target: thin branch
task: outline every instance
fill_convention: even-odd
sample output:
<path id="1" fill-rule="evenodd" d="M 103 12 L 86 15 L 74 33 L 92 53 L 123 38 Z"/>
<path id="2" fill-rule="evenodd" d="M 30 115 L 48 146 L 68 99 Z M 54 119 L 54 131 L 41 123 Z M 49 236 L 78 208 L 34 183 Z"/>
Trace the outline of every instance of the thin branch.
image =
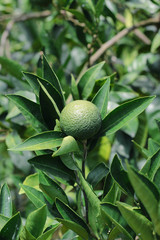
<path id="1" fill-rule="evenodd" d="M 51 15 L 51 11 L 47 10 L 46 11 L 29 13 L 16 15 L 14 16 L 12 15 L 12 19 L 8 22 L 6 27 L 3 33 L 2 33 L 0 45 L 0 56 L 3 56 L 5 51 L 6 47 L 7 40 L 14 24 L 16 22 L 20 22 L 29 20 L 34 19 L 44 18 L 49 16 Z M 3 17 L 2 15 L 0 19 L 2 20 L 2 16 Z M 5 20 L 7 19 L 5 18 L 4 18 Z M 10 16 L 11 18 L 11 15 L 9 15 Z"/>
<path id="2" fill-rule="evenodd" d="M 151 44 L 151 40 L 143 33 L 138 29 L 134 29 L 136 30 L 133 30 L 134 34 L 146 44 L 149 45 Z M 125 19 L 122 15 L 118 13 L 116 16 L 116 18 L 120 21 L 125 24 Z"/>
<path id="3" fill-rule="evenodd" d="M 155 25 L 160 24 L 160 18 L 158 17 L 156 18 L 152 18 L 138 23 L 129 28 L 126 28 L 121 31 L 117 34 L 111 39 L 103 44 L 102 45 L 91 57 L 90 60 L 90 64 L 93 65 L 93 63 L 101 57 L 107 49 L 111 47 L 116 43 L 122 38 L 132 31 L 138 28 L 143 27 L 149 25 Z"/>

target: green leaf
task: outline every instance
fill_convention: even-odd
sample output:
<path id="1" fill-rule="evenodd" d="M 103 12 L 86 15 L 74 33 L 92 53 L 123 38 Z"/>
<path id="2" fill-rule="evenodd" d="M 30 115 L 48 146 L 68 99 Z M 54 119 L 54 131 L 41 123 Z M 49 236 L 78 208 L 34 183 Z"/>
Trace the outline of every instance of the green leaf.
<path id="1" fill-rule="evenodd" d="M 99 17 L 101 14 L 104 8 L 104 0 L 98 0 L 95 7 L 96 11 L 96 17 Z"/>
<path id="2" fill-rule="evenodd" d="M 8 150 L 17 151 L 35 151 L 39 150 L 52 149 L 61 145 L 63 138 L 63 134 L 60 132 L 51 131 L 47 131 L 39 134 L 37 134 L 29 138 L 22 143 L 18 145 L 13 148 L 12 148 Z"/>
<path id="3" fill-rule="evenodd" d="M 83 75 L 79 81 L 78 86 L 79 91 L 82 99 L 87 99 L 90 95 L 93 89 L 95 82 L 96 78 L 103 66 L 105 62 L 102 62 L 88 69 Z"/>
<path id="4" fill-rule="evenodd" d="M 0 199 L 0 214 L 4 215 L 6 217 L 10 217 L 8 218 L 12 217 L 12 203 L 11 194 L 9 189 L 6 183 L 2 186 L 1 190 Z"/>
<path id="5" fill-rule="evenodd" d="M 43 55 L 42 59 L 43 63 L 42 61 L 43 71 L 43 78 L 47 80 L 48 80 L 53 87 L 55 87 L 55 89 L 59 92 L 61 97 L 63 100 L 63 102 L 65 102 L 64 95 L 61 87 L 60 82 L 58 78 L 53 70 L 50 66 L 45 56 Z"/>
<path id="6" fill-rule="evenodd" d="M 37 209 L 29 214 L 27 218 L 25 226 L 28 231 L 29 232 L 35 237 L 37 238 L 38 237 L 42 234 L 44 226 L 45 226 L 45 224 L 47 216 L 47 209 L 45 204 L 44 206 L 41 206 L 43 207 Z"/>
<path id="7" fill-rule="evenodd" d="M 40 111 L 40 106 L 36 103 L 28 99 L 18 95 L 10 95 L 12 94 L 6 96 L 19 108 L 19 109 L 22 113 L 26 119 L 31 125 L 35 130 L 39 132 L 47 130 Z"/>
<path id="8" fill-rule="evenodd" d="M 155 97 L 154 96 L 148 97 L 142 97 L 134 99 L 130 101 L 124 103 L 116 108 L 112 111 L 104 118 L 102 122 L 102 126 L 101 133 L 106 133 L 107 135 L 112 134 L 119 130 L 122 127 L 129 121 L 137 116 L 142 112 L 143 112 L 148 105 L 152 102 Z"/>
<path id="9" fill-rule="evenodd" d="M 118 201 L 117 205 L 122 215 L 125 219 L 130 227 L 132 228 L 135 233 L 143 239 L 146 240 L 152 240 L 154 239 L 153 232 L 153 227 L 151 222 L 144 216 L 140 213 L 137 212 L 136 209 L 127 204 L 119 202 Z"/>
<path id="10" fill-rule="evenodd" d="M 116 154 L 112 161 L 111 168 L 110 167 L 111 174 L 114 179 L 117 183 L 122 189 L 123 191 L 131 196 L 135 195 L 134 194 L 134 191 L 131 184 L 130 183 L 129 178 L 126 171 L 124 169 L 122 165 L 120 160 Z"/>
<path id="11" fill-rule="evenodd" d="M 99 90 L 92 100 L 92 101 L 98 108 L 101 114 L 101 116 L 103 120 L 107 113 L 108 100 L 109 96 L 110 81 L 110 77 L 106 77 L 107 80 L 106 81 L 104 84 Z"/>
<path id="12" fill-rule="evenodd" d="M 151 48 L 151 52 L 153 53 L 157 52 L 156 51 L 160 46 L 160 29 L 157 34 L 155 36 L 152 42 Z"/>
<path id="13" fill-rule="evenodd" d="M 0 239 L 8 239 L 6 240 L 12 239 L 17 240 L 19 239 L 19 235 L 21 230 L 21 218 L 19 213 L 16 213 L 13 217 L 8 220 L 8 221 L 1 230 L 0 233 Z"/>
<path id="14" fill-rule="evenodd" d="M 140 200 L 144 206 L 151 218 L 156 232 L 160 235 L 160 220 L 159 207 L 159 203 L 160 195 L 157 189 L 153 183 L 147 178 L 143 175 L 139 173 L 138 173 L 134 170 L 128 165 L 127 164 L 128 174 L 129 178 L 137 196 Z"/>
<path id="15" fill-rule="evenodd" d="M 56 197 L 60 199 L 62 201 L 68 204 L 68 200 L 67 196 L 64 191 L 60 186 L 58 183 L 57 183 L 52 179 L 45 174 L 41 172 L 40 171 L 39 178 L 40 186 L 41 190 L 45 193 L 54 201 L 55 201 Z"/>
<path id="16" fill-rule="evenodd" d="M 101 206 L 102 209 L 107 216 L 115 225 L 116 226 L 117 226 L 120 231 L 125 234 L 128 238 L 129 239 L 133 240 L 132 235 L 131 237 L 131 232 L 132 232 L 126 221 L 121 214 L 118 208 L 114 205 L 110 203 L 102 203 Z"/>
<path id="17" fill-rule="evenodd" d="M 64 219 L 65 220 L 70 221 L 79 225 L 80 226 L 81 226 L 82 231 L 81 231 L 78 233 L 81 237 L 85 232 L 85 236 L 88 235 L 89 231 L 89 229 L 87 225 L 82 218 L 67 205 L 58 199 L 56 199 L 56 206 L 59 212 Z"/>
<path id="18" fill-rule="evenodd" d="M 23 72 L 23 74 L 25 78 L 28 82 L 32 88 L 36 96 L 39 97 L 39 92 L 40 88 L 39 84 L 37 80 L 39 77 L 36 75 L 31 73 L 25 72 Z"/>
<path id="19" fill-rule="evenodd" d="M 54 158 L 49 154 L 45 155 L 43 155 L 35 157 L 29 160 L 29 163 L 33 164 L 35 167 L 43 171 L 47 172 L 51 174 L 55 177 L 61 178 L 65 180 L 71 184 L 75 181 L 75 177 L 74 172 L 69 169 L 64 165 L 59 157 L 56 157 Z"/>
<path id="20" fill-rule="evenodd" d="M 0 57 L 0 63 L 7 73 L 8 73 L 20 80 L 22 80 L 22 70 L 23 70 L 21 65 L 14 60 L 9 59 L 5 57 Z"/>
<path id="21" fill-rule="evenodd" d="M 54 232 L 56 231 L 60 224 L 56 224 L 52 226 L 52 228 L 47 231 L 45 231 L 42 235 L 37 238 L 37 240 L 48 240 L 52 238 Z"/>
<path id="22" fill-rule="evenodd" d="M 60 114 L 60 113 L 64 107 L 64 104 L 62 99 L 58 91 L 51 85 L 49 81 L 39 78 L 38 77 L 38 81 L 41 87 L 40 90 L 40 96 L 39 94 L 40 101 L 41 111 L 44 119 L 50 129 L 53 129 L 55 124 L 55 120 L 59 118 Z M 47 105 L 47 109 L 46 107 Z"/>
<path id="23" fill-rule="evenodd" d="M 25 226 L 24 225 L 22 232 L 20 234 L 20 240 L 36 240 L 36 238 L 27 230 Z"/>
<path id="24" fill-rule="evenodd" d="M 148 176 L 148 177 L 152 182 L 154 178 L 154 175 L 155 177 L 157 171 L 160 167 L 160 148 L 153 156 L 148 159 L 143 167 L 140 172 L 147 176 Z"/>
<path id="25" fill-rule="evenodd" d="M 42 208 L 40 207 L 44 206 L 45 202 L 44 196 L 43 196 L 42 192 L 39 191 L 32 187 L 25 185 L 20 184 L 21 187 L 24 191 L 27 196 L 37 209 L 38 208 Z"/>
<path id="26" fill-rule="evenodd" d="M 101 214 L 100 201 L 93 191 L 92 190 L 88 183 L 84 178 L 80 172 L 78 172 L 79 180 L 80 178 L 80 183 L 81 183 L 87 197 L 88 203 L 88 215 L 89 223 L 92 228 L 93 229 L 96 236 L 98 237 L 98 232 L 101 232 L 104 227 L 105 223 L 104 222 L 103 216 Z M 94 220 L 97 219 L 97 221 Z"/>
<path id="27" fill-rule="evenodd" d="M 95 168 L 90 171 L 87 177 L 87 182 L 93 186 L 94 187 L 106 176 L 109 170 L 107 166 L 103 163 L 99 163 L 101 164 L 98 164 Z"/>
<path id="28" fill-rule="evenodd" d="M 76 81 L 73 75 L 71 75 L 71 92 L 74 100 L 76 100 L 80 99 L 79 94 L 78 88 L 76 82 Z"/>
<path id="29" fill-rule="evenodd" d="M 38 173 L 33 173 L 35 174 L 29 174 L 31 175 L 27 176 L 23 182 L 23 185 L 26 185 L 37 189 L 38 191 L 39 189 L 39 177 Z M 25 193 L 22 188 L 21 190 L 20 188 L 19 194 L 21 194 Z"/>
<path id="30" fill-rule="evenodd" d="M 5 216 L 0 214 L 0 231 L 4 226 L 7 222 L 8 222 L 9 218 Z"/>
<path id="31" fill-rule="evenodd" d="M 57 221 L 58 221 L 62 223 L 67 229 L 70 229 L 76 233 L 80 236 L 85 240 L 88 240 L 88 234 L 86 230 L 79 224 L 69 220 L 57 218 L 56 217 Z"/>
<path id="32" fill-rule="evenodd" d="M 54 152 L 52 156 L 54 157 L 66 154 L 73 152 L 79 152 L 80 150 L 76 140 L 71 136 L 67 136 L 65 137 L 64 137 L 60 147 L 57 151 Z"/>
<path id="33" fill-rule="evenodd" d="M 83 8 L 86 8 L 84 9 L 91 11 L 94 15 L 96 11 L 93 3 L 92 0 L 78 0 L 79 5 L 81 6 L 81 4 Z"/>
<path id="34" fill-rule="evenodd" d="M 119 189 L 116 183 L 114 182 L 111 187 L 107 194 L 106 194 L 102 200 L 102 202 L 106 202 L 115 204 L 118 196 L 119 190 Z"/>

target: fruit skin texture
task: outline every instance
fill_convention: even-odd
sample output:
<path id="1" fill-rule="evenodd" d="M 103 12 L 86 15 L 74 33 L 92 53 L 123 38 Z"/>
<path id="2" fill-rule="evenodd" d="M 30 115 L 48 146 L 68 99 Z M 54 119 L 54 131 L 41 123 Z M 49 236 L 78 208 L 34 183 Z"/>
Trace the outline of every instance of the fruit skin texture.
<path id="1" fill-rule="evenodd" d="M 81 140 L 89 139 L 93 136 L 100 130 L 102 121 L 100 113 L 97 107 L 92 103 L 88 101 L 84 100 L 77 100 L 72 102 L 65 106 L 65 107 L 62 111 L 60 117 L 60 125 L 63 132 L 67 135 L 73 136 L 75 138 Z"/>

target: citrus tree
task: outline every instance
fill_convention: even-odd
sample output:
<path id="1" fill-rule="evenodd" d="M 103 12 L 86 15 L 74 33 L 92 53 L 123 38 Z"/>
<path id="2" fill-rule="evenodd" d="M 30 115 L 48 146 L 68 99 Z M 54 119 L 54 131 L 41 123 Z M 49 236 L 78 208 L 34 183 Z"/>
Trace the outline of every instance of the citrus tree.
<path id="1" fill-rule="evenodd" d="M 16 1 L 5 1 L 0 6 L 4 15 L 0 16 L 2 23 L 1 27 L 0 62 L 1 66 L 0 83 L 0 122 L 1 140 L 0 144 L 1 162 L 0 228 L 0 239 L 26 240 L 73 239 L 144 239 L 158 240 L 160 235 L 160 216 L 159 212 L 160 192 L 159 177 L 160 171 L 159 154 L 160 150 L 159 137 L 160 116 L 159 111 L 159 29 L 159 5 L 157 1 L 124 1 L 120 3 L 116 1 L 45 1 L 27 1 L 22 5 Z"/>

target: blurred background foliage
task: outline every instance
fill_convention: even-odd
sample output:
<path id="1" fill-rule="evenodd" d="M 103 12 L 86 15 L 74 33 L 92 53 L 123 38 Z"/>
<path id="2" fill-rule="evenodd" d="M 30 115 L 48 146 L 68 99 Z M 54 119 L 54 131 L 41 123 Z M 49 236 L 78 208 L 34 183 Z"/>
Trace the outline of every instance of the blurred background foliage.
<path id="1" fill-rule="evenodd" d="M 143 156 L 137 149 L 142 150 L 143 147 L 148 147 L 148 139 L 152 138 L 152 145 L 160 145 L 159 127 L 160 113 L 160 32 L 160 6 L 158 0 L 129 0 L 127 1 L 109 0 L 24 0 L 4 0 L 0 2 L 0 184 L 7 182 L 13 191 L 16 201 L 18 201 L 17 194 L 19 190 L 19 183 L 23 181 L 26 176 L 34 172 L 34 169 L 28 164 L 27 160 L 33 156 L 32 152 L 15 153 L 7 150 L 35 133 L 33 129 L 27 122 L 20 112 L 7 98 L 6 94 L 13 93 L 17 93 L 30 99 L 35 100 L 35 96 L 30 87 L 24 79 L 22 71 L 32 72 L 41 75 L 41 63 L 40 59 L 43 51 L 59 78 L 64 89 L 66 98 L 70 99 L 70 93 L 71 73 L 78 80 L 84 71 L 89 67 L 96 63 L 103 61 L 106 63 L 96 83 L 95 87 L 101 84 L 104 76 L 116 73 L 111 82 L 111 93 L 109 99 L 109 108 L 110 110 L 127 100 L 131 99 L 138 96 L 153 95 L 157 96 L 153 102 L 144 113 L 137 118 L 133 120 L 116 134 L 109 138 L 103 137 L 98 143 L 95 149 L 89 153 L 88 167 L 93 168 L 100 161 L 111 161 L 116 152 L 123 159 L 127 159 L 134 164 L 138 165 L 143 163 Z M 134 140 L 135 144 L 131 141 Z"/>

